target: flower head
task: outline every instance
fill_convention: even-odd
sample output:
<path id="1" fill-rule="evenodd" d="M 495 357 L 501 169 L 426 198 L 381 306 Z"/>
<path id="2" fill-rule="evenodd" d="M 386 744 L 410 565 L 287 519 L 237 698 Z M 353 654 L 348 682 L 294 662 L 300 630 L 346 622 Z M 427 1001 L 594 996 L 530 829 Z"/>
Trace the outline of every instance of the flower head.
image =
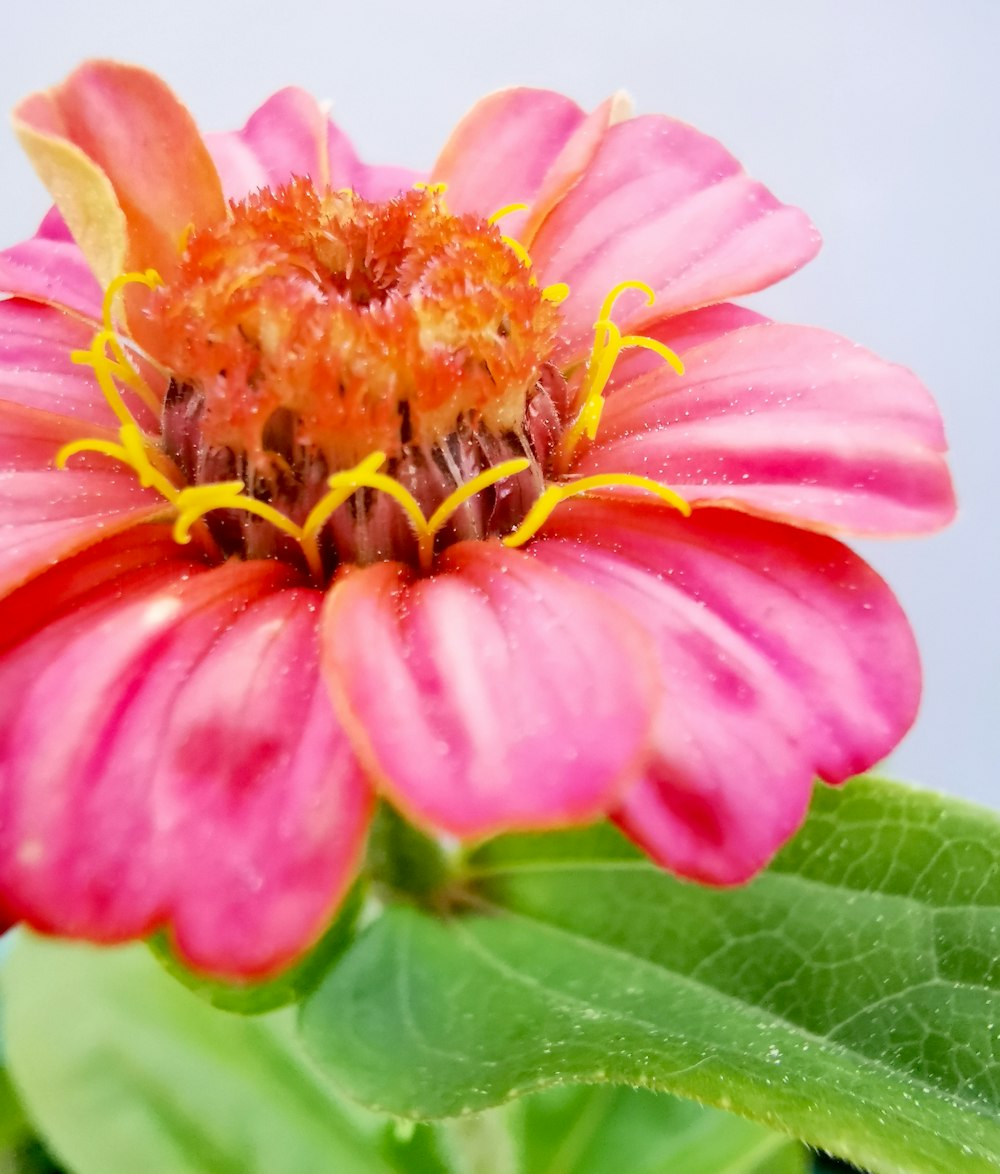
<path id="1" fill-rule="evenodd" d="M 513 89 L 483 100 L 454 131 L 429 176 L 364 165 L 311 98 L 293 89 L 274 95 L 238 133 L 204 137 L 164 84 L 142 70 L 97 61 L 18 107 L 15 126 L 57 203 L 35 238 L 0 255 L 0 441 L 7 540 L 0 566 L 0 810 L 0 909 L 47 930 L 112 942 L 168 926 L 190 963 L 224 975 L 257 975 L 278 969 L 315 941 L 354 877 L 378 794 L 428 831 L 474 840 L 503 830 L 554 827 L 610 815 L 661 864 L 707 883 L 736 883 L 758 870 L 801 820 L 815 774 L 834 783 L 882 758 L 912 722 L 920 675 L 910 631 L 889 590 L 836 535 L 930 531 L 954 510 L 939 417 L 914 376 L 823 330 L 777 325 L 728 301 L 796 270 L 818 247 L 811 224 L 748 177 L 718 143 L 666 117 L 627 118 L 616 100 L 588 114 L 556 93 Z"/>

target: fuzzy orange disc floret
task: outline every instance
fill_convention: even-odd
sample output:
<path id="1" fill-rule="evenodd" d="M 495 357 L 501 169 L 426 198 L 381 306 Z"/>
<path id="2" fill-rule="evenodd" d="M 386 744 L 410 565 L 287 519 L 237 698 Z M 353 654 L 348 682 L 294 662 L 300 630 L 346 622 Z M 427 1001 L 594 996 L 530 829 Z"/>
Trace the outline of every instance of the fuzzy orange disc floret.
<path id="1" fill-rule="evenodd" d="M 559 316 L 495 226 L 477 217 L 450 215 L 435 191 L 413 191 L 381 204 L 364 200 L 350 192 L 317 192 L 309 180 L 297 179 L 277 191 L 264 190 L 232 206 L 229 220 L 191 232 L 175 278 L 154 294 L 148 311 L 156 355 L 178 383 L 197 389 L 205 404 L 199 428 L 204 442 L 263 459 L 266 427 L 278 412 L 296 445 L 322 453 L 331 468 L 351 464 L 376 449 L 397 456 L 406 443 L 433 444 L 454 431 L 460 418 L 478 420 L 499 434 L 519 427 L 527 398 L 552 347 Z"/>

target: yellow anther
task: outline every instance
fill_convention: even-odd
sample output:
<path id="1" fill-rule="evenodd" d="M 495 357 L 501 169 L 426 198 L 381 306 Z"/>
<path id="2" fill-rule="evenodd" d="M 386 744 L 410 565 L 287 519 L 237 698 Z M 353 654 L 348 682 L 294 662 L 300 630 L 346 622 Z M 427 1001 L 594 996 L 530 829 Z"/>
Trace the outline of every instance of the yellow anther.
<path id="1" fill-rule="evenodd" d="M 663 343 L 648 336 L 634 335 L 628 335 L 621 338 L 618 344 L 619 351 L 626 348 L 638 348 L 650 350 L 659 355 L 671 366 L 678 375 L 683 375 L 685 369 L 683 363 L 677 354 Z"/>
<path id="2" fill-rule="evenodd" d="M 425 531 L 420 537 L 420 561 L 423 569 L 428 570 L 433 560 L 433 543 L 438 532 L 451 516 L 467 501 L 485 489 L 502 480 L 519 474 L 529 467 L 530 461 L 525 458 L 516 458 L 501 463 L 480 473 L 448 495 L 426 522 Z"/>
<path id="3" fill-rule="evenodd" d="M 108 456 L 127 464 L 131 464 L 128 454 L 122 444 L 97 438 L 84 438 L 63 445 L 57 452 L 53 461 L 58 469 L 64 469 L 67 462 L 72 456 L 85 452 L 94 452 Z"/>
<path id="4" fill-rule="evenodd" d="M 358 489 L 365 485 L 365 478 L 376 473 L 385 461 L 386 453 L 377 451 L 372 453 L 352 469 L 342 471 L 331 476 L 328 483 L 331 487 L 329 492 L 322 497 L 311 510 L 302 526 L 302 533 L 305 538 L 314 539 L 330 516 Z"/>
<path id="5" fill-rule="evenodd" d="M 557 282 L 543 288 L 542 293 L 542 297 L 548 301 L 557 305 L 566 300 L 570 293 L 570 288 L 568 284 L 564 282 Z"/>
<path id="6" fill-rule="evenodd" d="M 102 319 L 106 330 L 113 333 L 113 308 L 115 300 L 122 289 L 131 284 L 141 284 L 152 290 L 163 284 L 161 277 L 155 269 L 149 269 L 142 273 L 135 271 L 122 273 L 111 281 L 104 294 L 102 309 Z"/>
<path id="7" fill-rule="evenodd" d="M 433 196 L 443 196 L 447 190 L 448 184 L 444 182 L 431 183 L 424 181 L 418 181 L 413 184 L 413 188 L 419 191 L 423 191 Z"/>
<path id="8" fill-rule="evenodd" d="M 502 207 L 489 216 L 487 222 L 490 224 L 495 224 L 501 219 L 508 215 L 518 211 L 526 211 L 528 206 L 527 204 L 520 202 L 513 202 Z"/>
<path id="9" fill-rule="evenodd" d="M 501 239 L 515 254 L 526 269 L 532 269 L 532 261 L 530 255 L 525 247 L 520 242 L 513 238 L 505 235 L 501 235 Z"/>
<path id="10" fill-rule="evenodd" d="M 607 295 L 602 304 L 598 320 L 598 326 L 603 322 L 610 320 L 614 305 L 622 293 L 628 290 L 636 290 L 645 294 L 647 301 L 647 305 L 652 305 L 655 299 L 655 294 L 653 290 L 647 283 L 636 280 L 626 280 L 615 285 Z"/>
<path id="11" fill-rule="evenodd" d="M 562 439 L 557 467 L 564 472 L 583 435 L 595 440 L 604 402 L 604 392 L 621 351 L 627 348 L 639 348 L 651 350 L 664 359 L 678 375 L 684 373 L 684 365 L 675 352 L 658 340 L 642 335 L 623 335 L 611 316 L 615 303 L 624 291 L 634 289 L 646 295 L 647 304 L 652 305 L 655 297 L 654 292 L 648 284 L 640 281 L 623 281 L 614 286 L 602 303 L 601 314 L 594 326 L 594 342 L 579 396 L 580 407 L 574 421 Z"/>
<path id="12" fill-rule="evenodd" d="M 691 507 L 680 495 L 651 479 L 631 474 L 599 474 L 574 481 L 549 485 L 534 503 L 517 529 L 502 539 L 504 545 L 517 548 L 529 541 L 541 528 L 558 505 L 570 498 L 600 489 L 623 486 L 640 489 L 653 494 L 685 516 L 690 516 Z"/>
<path id="13" fill-rule="evenodd" d="M 301 529 L 273 506 L 246 495 L 244 483 L 240 479 L 188 487 L 178 493 L 173 504 L 179 512 L 173 527 L 172 536 L 177 543 L 186 544 L 190 541 L 190 527 L 206 513 L 219 509 L 236 509 L 260 517 L 298 541 L 301 537 Z"/>

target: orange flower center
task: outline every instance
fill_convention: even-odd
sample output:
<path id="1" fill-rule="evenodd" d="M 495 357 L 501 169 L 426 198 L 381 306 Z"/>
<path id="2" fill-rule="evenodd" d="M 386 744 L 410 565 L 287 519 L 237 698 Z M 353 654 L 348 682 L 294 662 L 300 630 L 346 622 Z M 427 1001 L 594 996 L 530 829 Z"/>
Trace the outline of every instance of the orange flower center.
<path id="1" fill-rule="evenodd" d="M 199 431 L 204 445 L 245 453 L 252 468 L 269 476 L 276 455 L 320 456 L 330 470 L 352 466 L 376 449 L 396 460 L 407 446 L 434 447 L 466 424 L 481 425 L 498 436 L 521 428 L 529 395 L 552 348 L 559 315 L 494 225 L 476 217 L 449 215 L 435 191 L 414 191 L 384 203 L 367 202 L 351 192 L 318 192 L 308 180 L 298 179 L 276 192 L 263 191 L 233 206 L 230 220 L 191 233 L 176 277 L 155 292 L 149 311 L 156 356 L 173 375 L 177 387 L 199 399 Z"/>

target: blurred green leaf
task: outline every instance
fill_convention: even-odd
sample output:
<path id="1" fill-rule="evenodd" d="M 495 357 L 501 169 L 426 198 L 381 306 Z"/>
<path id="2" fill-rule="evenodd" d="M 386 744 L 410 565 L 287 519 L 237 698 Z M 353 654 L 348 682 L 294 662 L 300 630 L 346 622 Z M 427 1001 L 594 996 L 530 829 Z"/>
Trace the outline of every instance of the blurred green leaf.
<path id="1" fill-rule="evenodd" d="M 251 1019 L 214 1010 L 165 974 L 143 946 L 111 950 L 59 943 L 25 935 L 3 968 L 4 1028 L 10 1070 L 29 1110 L 53 1150 L 74 1174 L 114 1174 L 144 1170 L 165 1174 L 389 1174 L 395 1167 L 378 1156 L 371 1126 L 347 1112 L 297 1052 L 286 1013 Z"/>

